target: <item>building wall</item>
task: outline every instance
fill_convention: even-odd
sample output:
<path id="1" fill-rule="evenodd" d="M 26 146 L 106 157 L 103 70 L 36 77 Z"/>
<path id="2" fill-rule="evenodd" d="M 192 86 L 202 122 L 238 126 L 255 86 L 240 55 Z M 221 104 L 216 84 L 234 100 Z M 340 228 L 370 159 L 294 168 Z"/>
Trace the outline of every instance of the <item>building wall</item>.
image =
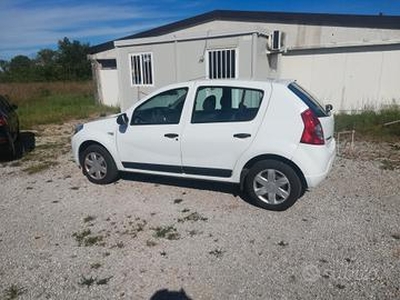
<path id="1" fill-rule="evenodd" d="M 118 71 L 116 70 L 111 70 L 105 69 L 107 70 L 98 70 L 98 77 L 101 83 L 101 90 L 100 88 L 102 103 L 109 106 L 116 106 L 116 107 L 120 106 L 119 98 L 118 77 Z"/>
<path id="2" fill-rule="evenodd" d="M 314 53 L 295 55 L 286 55 L 282 56 L 281 73 L 282 78 L 294 78 L 303 86 L 311 91 L 325 103 L 331 103 L 336 111 L 350 111 L 368 109 L 378 109 L 383 106 L 395 103 L 400 104 L 400 50 L 388 50 L 377 47 L 373 51 L 366 49 L 358 51 L 350 51 L 351 49 L 338 53 Z"/>

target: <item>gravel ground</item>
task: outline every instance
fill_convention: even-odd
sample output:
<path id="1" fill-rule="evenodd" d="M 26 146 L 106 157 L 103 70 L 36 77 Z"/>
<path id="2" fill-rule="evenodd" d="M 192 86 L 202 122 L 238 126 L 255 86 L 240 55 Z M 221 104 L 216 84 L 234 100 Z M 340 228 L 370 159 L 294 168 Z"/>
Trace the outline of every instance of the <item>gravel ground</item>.
<path id="1" fill-rule="evenodd" d="M 0 299 L 18 298 L 23 299 L 312 299 L 400 299 L 400 169 L 390 170 L 378 160 L 368 160 L 353 153 L 351 159 L 341 157 L 336 160 L 332 172 L 320 187 L 308 193 L 286 212 L 266 211 L 253 206 L 238 197 L 236 187 L 223 184 L 178 180 L 135 175 L 127 175 L 115 184 L 100 186 L 89 183 L 72 161 L 68 141 L 72 125 L 40 127 L 36 133 L 37 148 L 20 161 L 0 164 Z"/>

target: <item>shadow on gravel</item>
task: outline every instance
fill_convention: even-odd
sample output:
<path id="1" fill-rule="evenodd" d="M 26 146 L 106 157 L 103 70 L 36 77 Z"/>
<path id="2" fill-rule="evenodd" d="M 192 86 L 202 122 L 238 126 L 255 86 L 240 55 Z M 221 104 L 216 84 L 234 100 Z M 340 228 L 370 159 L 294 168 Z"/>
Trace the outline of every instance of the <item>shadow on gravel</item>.
<path id="1" fill-rule="evenodd" d="M 251 200 L 244 192 L 240 190 L 240 186 L 237 184 L 221 182 L 206 181 L 200 180 L 183 178 L 162 176 L 158 175 L 143 174 L 126 172 L 120 172 L 120 179 L 125 180 L 135 181 L 149 183 L 159 184 L 178 187 L 190 188 L 199 190 L 203 190 L 214 191 L 233 195 L 235 197 L 240 197 L 244 201 L 252 205 L 257 207 Z"/>
<path id="2" fill-rule="evenodd" d="M 151 296 L 150 300 L 192 300 L 192 298 L 188 297 L 188 296 L 184 290 L 182 289 L 179 291 L 170 291 L 167 289 L 161 289 L 163 290 L 159 290 Z"/>
<path id="3" fill-rule="evenodd" d="M 219 182 L 205 181 L 193 179 L 180 178 L 155 175 L 142 174 L 136 173 L 121 173 L 120 178 L 124 180 L 143 182 L 158 184 L 174 186 L 179 187 L 190 188 L 202 190 L 207 190 L 221 192 L 229 194 L 236 196 L 240 195 L 240 189 L 238 185 L 230 183 Z"/>
<path id="4" fill-rule="evenodd" d="M 0 153 L 0 162 L 8 162 L 20 159 L 23 157 L 24 153 L 30 152 L 34 150 L 35 146 L 35 135 L 33 132 L 25 131 L 20 133 L 20 136 L 18 141 L 16 142 L 15 147 L 15 154 L 9 153 Z"/>

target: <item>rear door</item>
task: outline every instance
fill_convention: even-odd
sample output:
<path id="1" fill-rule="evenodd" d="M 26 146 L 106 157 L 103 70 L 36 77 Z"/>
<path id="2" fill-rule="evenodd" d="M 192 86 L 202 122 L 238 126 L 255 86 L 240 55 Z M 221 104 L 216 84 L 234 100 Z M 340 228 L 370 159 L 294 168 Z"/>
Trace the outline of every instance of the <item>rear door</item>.
<path id="1" fill-rule="evenodd" d="M 325 109 L 314 96 L 299 85 L 294 82 L 289 84 L 288 88 L 302 100 L 312 111 L 319 120 L 321 124 L 324 134 L 324 139 L 327 144 L 333 140 L 334 132 L 334 117 L 332 113 L 325 110 Z"/>
<path id="2" fill-rule="evenodd" d="M 182 164 L 183 172 L 188 174 L 227 178 L 231 177 L 233 169 L 238 159 L 251 144 L 254 139 L 257 130 L 262 120 L 262 114 L 260 107 L 264 100 L 269 98 L 265 91 L 260 89 L 236 86 L 220 86 L 205 85 L 198 86 L 194 98 L 192 114 L 185 126 L 183 130 L 181 143 L 182 155 Z"/>

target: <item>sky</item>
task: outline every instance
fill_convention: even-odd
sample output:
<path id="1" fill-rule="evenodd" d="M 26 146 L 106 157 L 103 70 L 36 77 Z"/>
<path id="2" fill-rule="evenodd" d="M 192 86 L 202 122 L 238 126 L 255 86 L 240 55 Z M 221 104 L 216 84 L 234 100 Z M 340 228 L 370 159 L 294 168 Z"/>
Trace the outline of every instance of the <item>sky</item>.
<path id="1" fill-rule="evenodd" d="M 112 40 L 203 13 L 216 9 L 294 12 L 328 13 L 376 15 L 380 13 L 387 15 L 400 15 L 400 0 L 308 0 L 232 1 L 224 0 L 214 1 L 204 0 L 196 1 L 160 0 L 156 1 L 150 0 L 98 0 L 94 1 L 88 0 L 0 0 L 0 59 L 8 60 L 17 55 L 26 55 L 33 58 L 39 50 L 47 48 L 56 49 L 58 40 L 67 37 L 71 40 L 76 40 L 93 45 Z"/>

